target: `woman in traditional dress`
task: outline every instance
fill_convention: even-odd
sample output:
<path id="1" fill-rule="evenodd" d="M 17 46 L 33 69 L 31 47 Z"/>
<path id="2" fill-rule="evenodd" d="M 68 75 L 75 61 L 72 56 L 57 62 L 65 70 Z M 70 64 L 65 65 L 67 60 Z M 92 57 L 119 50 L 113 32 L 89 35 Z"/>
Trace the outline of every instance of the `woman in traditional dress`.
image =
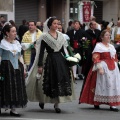
<path id="1" fill-rule="evenodd" d="M 49 27 L 46 29 L 46 33 L 43 33 L 38 42 L 36 48 L 37 48 L 37 52 L 36 56 L 35 61 L 28 77 L 27 89 L 28 99 L 31 101 L 36 101 L 40 102 L 39 105 L 41 108 L 42 110 L 44 107 L 44 103 L 54 103 L 54 108 L 56 113 L 60 113 L 61 111 L 61 109 L 59 107 L 59 103 L 64 102 L 68 102 L 73 100 L 74 98 L 75 100 L 73 85 L 73 79 L 72 79 L 69 66 L 68 66 L 66 58 L 64 57 L 66 50 L 64 49 L 66 49 L 68 45 L 62 34 L 63 33 L 61 33 L 57 31 L 58 27 L 58 22 L 57 18 L 53 17 L 51 17 L 44 23 L 44 27 Z M 40 74 L 41 74 L 41 76 L 40 80 L 37 80 L 36 76 L 37 72 Z M 47 31 L 48 28 L 48 33 Z"/>
<path id="2" fill-rule="evenodd" d="M 119 108 L 115 107 L 120 105 L 120 74 L 117 63 L 118 61 L 116 55 L 116 51 L 113 45 L 110 44 L 110 34 L 108 30 L 104 30 L 101 34 L 101 36 L 102 42 L 96 44 L 92 54 L 92 58 L 94 63 L 90 70 L 88 75 L 86 79 L 86 82 L 83 89 L 81 96 L 79 100 L 80 103 L 85 103 L 95 105 L 93 106 L 97 109 L 101 108 L 98 106 L 101 104 L 106 104 L 110 106 L 110 110 L 113 111 L 118 111 L 118 109 Z"/>
<path id="3" fill-rule="evenodd" d="M 21 56 L 21 47 L 20 43 L 16 40 L 15 41 L 16 33 L 16 28 L 9 23 L 7 23 L 3 28 L 2 32 L 3 32 L 4 37 L 1 41 L 0 46 L 0 55 L 1 59 L 0 70 L 0 107 L 3 108 L 7 109 L 11 109 L 10 111 L 10 115 L 13 116 L 20 116 L 20 115 L 16 110 L 16 108 L 25 107 L 27 103 L 27 97 L 25 85 L 24 73 L 23 60 Z"/>

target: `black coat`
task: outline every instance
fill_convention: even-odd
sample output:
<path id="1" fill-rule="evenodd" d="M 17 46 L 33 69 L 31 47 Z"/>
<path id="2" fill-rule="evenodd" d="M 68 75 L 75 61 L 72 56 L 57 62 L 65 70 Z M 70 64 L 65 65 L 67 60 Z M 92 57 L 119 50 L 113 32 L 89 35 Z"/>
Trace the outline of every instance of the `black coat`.
<path id="1" fill-rule="evenodd" d="M 80 48 L 82 43 L 81 42 L 82 37 L 86 37 L 85 32 L 84 30 L 80 29 L 79 30 L 78 29 L 74 35 L 74 30 L 71 30 L 66 33 L 69 37 L 70 39 L 70 46 L 74 48 L 74 41 L 76 40 L 79 44 L 79 48 Z"/>
<path id="2" fill-rule="evenodd" d="M 70 46 L 75 50 L 72 52 L 77 53 L 79 53 L 82 57 L 82 43 L 81 39 L 84 37 L 86 37 L 85 32 L 84 30 L 80 29 L 75 32 L 75 35 L 74 33 L 74 29 L 69 31 L 66 33 L 69 37 L 70 39 Z M 76 48 L 74 44 L 75 44 L 75 42 L 76 40 L 78 44 L 78 48 Z M 82 63 L 82 59 L 80 62 L 80 66 Z"/>
<path id="3" fill-rule="evenodd" d="M 27 25 L 20 25 L 18 31 L 19 38 L 20 40 L 20 44 L 22 40 L 22 38 L 23 36 L 26 31 L 28 31 L 28 29 L 29 29 Z"/>
<path id="4" fill-rule="evenodd" d="M 96 44 L 96 43 L 100 41 L 99 36 L 100 38 L 100 32 L 101 34 L 100 30 L 96 29 L 95 28 L 94 32 L 90 29 L 89 29 L 85 31 L 86 33 L 87 40 L 90 40 L 90 44 L 88 49 L 85 51 L 85 55 L 86 59 L 83 61 L 84 63 L 83 67 L 84 65 L 83 69 L 84 67 L 83 73 L 85 77 L 86 78 L 91 67 L 92 63 L 92 52 Z M 95 40 L 96 38 L 96 42 L 95 42 L 93 46 L 93 40 Z"/>
<path id="5" fill-rule="evenodd" d="M 95 38 L 96 40 L 96 42 L 100 42 L 100 35 L 101 31 L 97 29 L 94 30 L 94 32 L 90 29 L 89 29 L 84 32 L 86 32 L 86 36 L 89 41 L 90 39 L 92 51 L 93 50 L 95 46 L 96 45 L 92 46 L 92 42 Z"/>

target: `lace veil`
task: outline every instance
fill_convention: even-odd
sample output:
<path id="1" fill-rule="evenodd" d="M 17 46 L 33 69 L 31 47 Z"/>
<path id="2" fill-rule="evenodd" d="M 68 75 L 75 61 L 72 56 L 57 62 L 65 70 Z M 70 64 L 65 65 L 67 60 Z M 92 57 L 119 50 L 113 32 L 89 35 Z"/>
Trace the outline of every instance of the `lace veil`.
<path id="1" fill-rule="evenodd" d="M 46 33 L 50 30 L 47 25 L 48 22 L 51 17 L 50 17 L 44 22 L 43 29 L 43 33 Z"/>

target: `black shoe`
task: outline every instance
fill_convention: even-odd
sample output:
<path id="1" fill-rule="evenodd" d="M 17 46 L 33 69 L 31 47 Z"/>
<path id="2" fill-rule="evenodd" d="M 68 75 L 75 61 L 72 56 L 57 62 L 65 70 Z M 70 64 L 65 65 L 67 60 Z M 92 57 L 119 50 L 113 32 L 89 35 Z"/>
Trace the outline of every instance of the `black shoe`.
<path id="1" fill-rule="evenodd" d="M 61 113 L 61 109 L 60 108 L 56 108 L 54 104 L 55 113 L 56 112 L 57 113 Z"/>
<path id="2" fill-rule="evenodd" d="M 44 103 L 39 103 L 39 107 L 42 109 L 44 109 Z"/>
<path id="3" fill-rule="evenodd" d="M 61 109 L 59 108 L 55 108 L 55 112 L 57 113 L 61 113 Z"/>
<path id="4" fill-rule="evenodd" d="M 80 79 L 80 80 L 84 80 L 84 76 L 81 74 L 79 75 L 78 75 Z"/>
<path id="5" fill-rule="evenodd" d="M 95 110 L 96 109 L 100 109 L 99 105 L 94 105 Z"/>
<path id="6" fill-rule="evenodd" d="M 119 108 L 114 108 L 110 107 L 110 110 L 116 112 L 120 111 L 117 109 Z"/>
<path id="7" fill-rule="evenodd" d="M 80 78 L 78 77 L 76 77 L 75 80 L 80 80 Z"/>
<path id="8" fill-rule="evenodd" d="M 20 117 L 21 115 L 17 113 L 15 113 L 11 111 L 10 110 L 10 114 L 11 116 Z"/>

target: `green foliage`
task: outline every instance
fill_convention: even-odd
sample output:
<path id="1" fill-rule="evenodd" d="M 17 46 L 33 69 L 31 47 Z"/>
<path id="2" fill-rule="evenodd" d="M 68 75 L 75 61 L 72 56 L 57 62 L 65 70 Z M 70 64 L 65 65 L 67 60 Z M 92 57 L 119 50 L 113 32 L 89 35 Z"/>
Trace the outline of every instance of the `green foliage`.
<path id="1" fill-rule="evenodd" d="M 89 48 L 90 42 L 90 40 L 83 40 L 82 38 L 82 47 L 86 49 L 87 48 Z"/>

